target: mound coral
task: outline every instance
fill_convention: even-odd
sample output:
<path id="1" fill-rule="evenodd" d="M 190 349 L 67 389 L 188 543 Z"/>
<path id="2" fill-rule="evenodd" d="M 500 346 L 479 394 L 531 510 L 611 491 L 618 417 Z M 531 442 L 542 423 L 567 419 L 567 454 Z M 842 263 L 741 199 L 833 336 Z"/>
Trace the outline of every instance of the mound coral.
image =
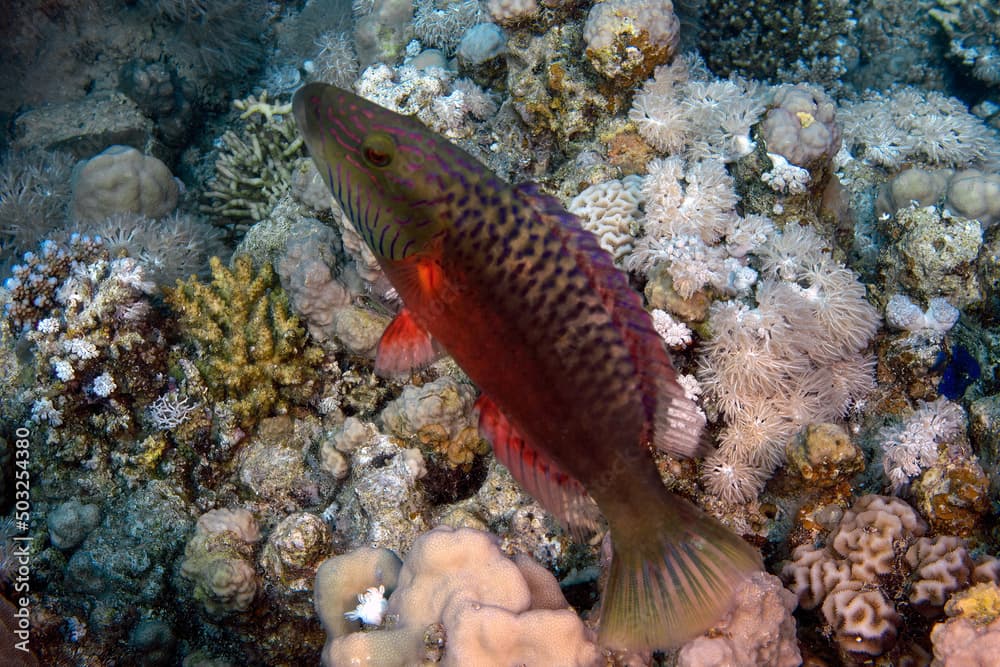
<path id="1" fill-rule="evenodd" d="M 311 393 L 317 366 L 323 358 L 323 350 L 307 342 L 305 332 L 298 319 L 291 314 L 285 292 L 275 285 L 273 270 L 266 264 L 255 276 L 249 258 L 241 256 L 234 259 L 232 271 L 225 268 L 217 257 L 211 258 L 212 283 L 205 285 L 194 276 L 186 282 L 178 281 L 175 288 L 165 290 L 166 301 L 176 313 L 182 334 L 199 351 L 194 362 L 215 399 L 227 401 L 242 424 L 251 425 L 276 410 L 285 410 L 290 403 L 303 400 Z"/>
<path id="2" fill-rule="evenodd" d="M 180 189 L 166 165 L 155 157 L 144 155 L 133 147 L 116 145 L 78 165 L 74 170 L 72 210 L 75 217 L 82 221 L 100 221 L 115 213 L 134 213 L 153 218 L 160 218 L 171 212 L 176 207 Z"/>
<path id="3" fill-rule="evenodd" d="M 217 509 L 206 513 L 199 518 L 194 535 L 185 547 L 184 559 L 181 564 L 181 575 L 194 583 L 193 597 L 201 602 L 208 613 L 214 616 L 223 616 L 230 613 L 246 611 L 250 606 L 258 590 L 258 579 L 253 563 L 253 544 L 260 539 L 259 529 L 255 519 L 249 511 L 242 509 Z"/>
<path id="4" fill-rule="evenodd" d="M 335 557 L 320 567 L 314 589 L 317 611 L 329 636 L 323 652 L 323 665 L 351 664 L 362 661 L 373 667 L 420 663 L 430 651 L 445 667 L 463 665 L 537 664 L 555 667 L 588 666 L 596 663 L 600 653 L 574 611 L 569 608 L 553 575 L 528 557 L 522 555 L 511 560 L 500 551 L 497 538 L 478 530 L 439 527 L 417 538 L 401 568 L 391 562 L 391 555 L 367 549 L 355 554 Z M 356 596 L 373 586 L 384 586 L 389 595 L 386 618 L 395 618 L 395 625 L 368 632 L 356 632 L 361 627 L 354 613 Z"/>
<path id="5" fill-rule="evenodd" d="M 655 67 L 669 61 L 677 50 L 680 36 L 680 22 L 674 13 L 672 0 L 609 0 L 592 5 L 584 26 L 583 37 L 586 44 L 585 55 L 598 73 L 621 84 L 630 84 L 643 79 L 649 75 Z"/>

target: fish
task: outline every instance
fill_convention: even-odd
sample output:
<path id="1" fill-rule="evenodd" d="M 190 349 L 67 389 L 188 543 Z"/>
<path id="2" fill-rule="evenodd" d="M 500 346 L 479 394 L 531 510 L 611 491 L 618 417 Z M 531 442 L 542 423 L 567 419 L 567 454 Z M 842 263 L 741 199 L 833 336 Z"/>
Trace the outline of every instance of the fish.
<path id="1" fill-rule="evenodd" d="M 411 117 L 400 115 L 341 88 L 312 82 L 296 91 L 292 104 L 295 121 L 318 170 L 347 217 L 374 254 L 404 305 L 382 335 L 376 350 L 375 372 L 386 377 L 405 376 L 448 353 L 478 387 L 479 430 L 517 481 L 577 538 L 591 534 L 606 522 L 613 552 L 602 594 L 598 638 L 603 646 L 636 649 L 667 649 L 704 632 L 723 617 L 736 586 L 761 567 L 759 552 L 739 536 L 663 486 L 649 445 L 683 457 L 705 453 L 704 416 L 685 395 L 667 351 L 637 293 L 590 232 L 556 200 L 531 183 L 509 185 L 471 155 Z"/>

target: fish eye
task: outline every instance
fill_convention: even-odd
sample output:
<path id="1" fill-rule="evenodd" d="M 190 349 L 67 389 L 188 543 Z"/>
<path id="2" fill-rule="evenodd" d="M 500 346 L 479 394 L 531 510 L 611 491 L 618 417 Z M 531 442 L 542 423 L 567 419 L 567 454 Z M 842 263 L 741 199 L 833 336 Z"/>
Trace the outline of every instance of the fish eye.
<path id="1" fill-rule="evenodd" d="M 366 136 L 361 145 L 361 155 L 365 162 L 370 166 L 376 168 L 383 168 L 388 166 L 392 161 L 395 154 L 396 146 L 394 140 L 388 135 L 384 133 L 376 133 Z"/>

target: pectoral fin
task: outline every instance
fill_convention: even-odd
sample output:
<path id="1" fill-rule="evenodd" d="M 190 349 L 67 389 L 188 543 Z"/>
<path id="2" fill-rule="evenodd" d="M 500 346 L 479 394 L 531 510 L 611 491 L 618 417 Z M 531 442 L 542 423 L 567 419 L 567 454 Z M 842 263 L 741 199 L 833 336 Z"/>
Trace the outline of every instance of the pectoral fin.
<path id="1" fill-rule="evenodd" d="M 383 333 L 376 349 L 375 373 L 384 377 L 396 377 L 403 376 L 427 366 L 443 356 L 443 352 L 428 332 L 415 321 L 410 311 L 404 307 L 396 316 Z"/>

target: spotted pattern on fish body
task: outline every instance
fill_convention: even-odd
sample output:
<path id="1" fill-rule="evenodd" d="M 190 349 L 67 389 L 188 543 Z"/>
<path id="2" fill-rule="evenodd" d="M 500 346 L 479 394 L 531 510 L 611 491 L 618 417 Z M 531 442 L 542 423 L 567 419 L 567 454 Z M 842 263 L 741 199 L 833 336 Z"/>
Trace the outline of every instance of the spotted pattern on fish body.
<path id="1" fill-rule="evenodd" d="M 593 237 L 555 200 L 531 185 L 509 186 L 472 157 L 418 123 L 331 86 L 312 83 L 299 90 L 293 102 L 295 117 L 313 158 L 341 206 L 378 259 L 406 306 L 380 341 L 375 370 L 386 374 L 404 373 L 435 358 L 431 339 L 454 358 L 480 389 L 480 428 L 499 459 L 540 503 L 578 533 L 594 529 L 603 514 L 612 536 L 613 556 L 602 603 L 600 639 L 607 645 L 634 648 L 665 648 L 705 630 L 723 615 L 733 588 L 760 564 L 757 553 L 731 532 L 664 488 L 645 442 L 680 455 L 698 454 L 703 419 L 680 387 L 666 351 L 636 293 Z"/>

